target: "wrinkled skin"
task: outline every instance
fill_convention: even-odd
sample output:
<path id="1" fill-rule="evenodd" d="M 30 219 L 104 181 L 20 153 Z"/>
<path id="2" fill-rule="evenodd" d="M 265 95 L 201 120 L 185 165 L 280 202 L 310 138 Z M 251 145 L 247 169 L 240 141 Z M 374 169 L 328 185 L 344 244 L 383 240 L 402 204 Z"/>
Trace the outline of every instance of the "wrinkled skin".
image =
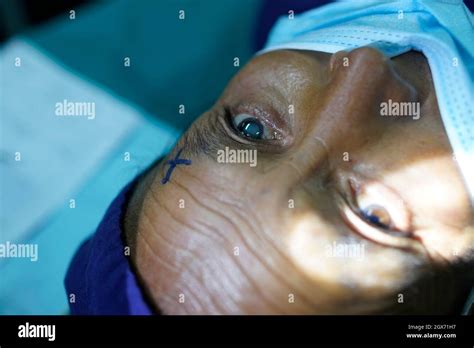
<path id="1" fill-rule="evenodd" d="M 130 202 L 125 223 L 126 237 L 132 249 L 132 260 L 151 300 L 163 314 L 312 314 L 423 313 L 451 313 L 457 310 L 473 278 L 473 253 L 474 237 L 472 208 L 441 121 L 427 61 L 420 53 L 411 52 L 390 60 L 371 47 L 331 54 L 301 51 L 276 51 L 254 58 L 231 81 L 218 101 L 192 125 L 168 157 L 173 158 L 180 148 L 185 148 L 181 157 L 192 159 L 192 165 L 177 165 L 167 185 L 160 184 L 168 167 L 163 161 L 155 166 L 139 184 Z M 232 117 L 242 113 L 255 116 L 278 135 L 273 139 L 251 141 L 232 129 Z M 373 224 L 361 217 L 357 207 L 359 194 L 388 211 L 398 233 Z M 380 103 L 389 100 L 400 102 L 420 102 L 420 119 L 380 116 Z M 258 165 L 221 163 L 217 162 L 217 151 L 226 148 L 257 149 Z M 338 256 L 330 251 L 341 245 L 359 246 L 360 254 Z M 350 64 L 343 64 L 345 56 Z"/>

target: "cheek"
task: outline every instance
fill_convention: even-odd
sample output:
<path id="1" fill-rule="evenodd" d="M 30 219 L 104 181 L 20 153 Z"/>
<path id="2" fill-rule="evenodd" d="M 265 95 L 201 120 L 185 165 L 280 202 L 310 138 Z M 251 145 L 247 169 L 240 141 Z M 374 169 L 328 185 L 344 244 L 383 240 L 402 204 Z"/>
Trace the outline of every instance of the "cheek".
<path id="1" fill-rule="evenodd" d="M 319 294 L 328 294 L 324 300 L 333 303 L 343 302 L 354 296 L 360 300 L 374 298 L 381 296 L 390 295 L 395 291 L 416 280 L 418 274 L 415 270 L 414 258 L 399 249 L 382 247 L 360 238 L 354 237 L 352 232 L 344 225 L 334 225 L 315 213 L 311 213 L 295 217 L 291 230 L 286 234 L 285 242 L 288 253 L 296 268 L 310 278 L 314 287 Z"/>
<path id="2" fill-rule="evenodd" d="M 229 193 L 213 188 L 207 196 L 197 200 L 190 191 L 192 187 L 181 182 L 187 189 L 176 186 L 166 195 L 167 199 L 156 205 L 147 202 L 140 226 L 143 238 L 139 244 L 139 271 L 159 308 L 166 314 L 276 314 L 357 312 L 361 305 L 367 303 L 367 310 L 374 307 L 374 298 L 385 297 L 401 284 L 401 277 L 409 278 L 415 272 L 407 272 L 409 276 L 402 274 L 403 259 L 394 251 L 382 251 L 360 242 L 358 250 L 344 248 L 353 248 L 357 243 L 340 241 L 344 231 L 329 225 L 325 219 L 314 214 L 285 214 L 285 211 L 299 211 L 300 199 L 292 209 L 286 200 L 263 190 L 257 196 L 261 198 L 246 201 Z M 354 302 L 354 307 L 340 305 Z M 180 207 L 180 199 L 184 199 L 184 206 Z"/>
<path id="3" fill-rule="evenodd" d="M 474 227 L 470 226 L 460 229 L 442 225 L 433 227 L 421 229 L 416 233 L 423 241 L 434 262 L 442 264 L 446 262 L 455 262 L 462 259 L 466 261 L 470 261 L 474 260 Z"/>
<path id="4" fill-rule="evenodd" d="M 394 293 L 417 280 L 420 272 L 416 269 L 427 261 L 419 262 L 413 257 L 398 249 L 381 247 L 358 237 L 343 223 L 322 194 L 314 196 L 308 195 L 303 191 L 297 190 L 287 200 L 273 196 L 264 203 L 260 200 L 259 218 L 265 216 L 266 228 L 261 231 L 270 242 L 262 245 L 263 250 L 271 250 L 275 244 L 286 261 L 286 277 L 291 280 L 296 287 L 304 289 L 304 295 L 311 300 L 317 313 L 357 312 L 356 305 L 367 302 L 370 308 L 378 304 L 377 298 L 395 298 Z M 354 303 L 353 308 L 348 302 Z"/>
<path id="5" fill-rule="evenodd" d="M 472 224 L 472 214 L 468 197 L 461 178 L 450 157 L 440 156 L 418 161 L 385 176 L 388 184 L 403 192 L 406 200 L 413 213 L 413 228 L 435 260 L 440 257 L 446 260 L 453 260 L 465 254 L 473 244 L 472 235 L 467 227 Z"/>
<path id="6" fill-rule="evenodd" d="M 413 208 L 414 212 L 424 224 L 428 225 L 430 221 L 434 224 L 441 224 L 457 226 L 464 226 L 468 224 L 471 218 L 469 206 L 469 200 L 461 178 L 457 172 L 451 159 L 444 157 L 435 157 L 417 161 L 409 166 L 402 168 L 386 176 L 388 181 L 400 188 Z"/>

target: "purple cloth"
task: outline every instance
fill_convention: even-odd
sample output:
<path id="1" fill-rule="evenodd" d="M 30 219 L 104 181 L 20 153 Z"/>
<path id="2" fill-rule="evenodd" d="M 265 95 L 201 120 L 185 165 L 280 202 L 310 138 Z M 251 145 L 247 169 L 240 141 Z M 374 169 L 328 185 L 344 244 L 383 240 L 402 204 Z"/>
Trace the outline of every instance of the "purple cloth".
<path id="1" fill-rule="evenodd" d="M 154 311 L 146 301 L 128 258 L 124 252 L 125 245 L 123 240 L 122 223 L 128 199 L 134 185 L 133 183 L 126 186 L 115 199 L 109 207 L 95 234 L 81 246 L 75 255 L 69 267 L 65 280 L 65 284 L 70 306 L 71 314 L 80 315 L 151 315 Z M 73 293 L 75 302 L 71 303 Z"/>

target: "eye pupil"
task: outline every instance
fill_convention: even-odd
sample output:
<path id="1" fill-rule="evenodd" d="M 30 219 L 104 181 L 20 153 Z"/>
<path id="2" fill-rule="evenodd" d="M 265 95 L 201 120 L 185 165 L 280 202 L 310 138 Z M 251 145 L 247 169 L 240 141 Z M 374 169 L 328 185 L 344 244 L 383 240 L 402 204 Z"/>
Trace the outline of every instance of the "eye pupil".
<path id="1" fill-rule="evenodd" d="M 371 223 L 378 225 L 382 225 L 381 221 L 380 223 L 380 218 L 374 215 L 370 215 L 364 212 L 363 211 L 365 219 L 367 220 Z"/>
<path id="2" fill-rule="evenodd" d="M 237 130 L 243 134 L 244 136 L 255 139 L 261 139 L 263 135 L 263 130 L 264 132 L 263 126 L 257 119 L 253 118 L 247 118 L 239 123 L 237 127 Z"/>
<path id="3" fill-rule="evenodd" d="M 360 212 L 363 216 L 368 222 L 380 227 L 387 228 L 391 227 L 390 226 L 391 221 L 390 216 L 387 211 L 383 208 L 378 206 L 370 206 Z"/>

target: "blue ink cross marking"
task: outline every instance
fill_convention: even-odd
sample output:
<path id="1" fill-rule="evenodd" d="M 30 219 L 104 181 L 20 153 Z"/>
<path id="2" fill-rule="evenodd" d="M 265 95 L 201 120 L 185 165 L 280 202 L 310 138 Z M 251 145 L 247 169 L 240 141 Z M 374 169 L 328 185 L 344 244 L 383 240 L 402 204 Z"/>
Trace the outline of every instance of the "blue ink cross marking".
<path id="1" fill-rule="evenodd" d="M 183 150 L 183 148 L 179 150 L 174 159 L 170 160 L 169 160 L 165 163 L 170 165 L 170 166 L 167 171 L 165 176 L 161 181 L 162 184 L 165 184 L 170 181 L 171 175 L 176 166 L 181 164 L 182 165 L 189 165 L 193 162 L 189 159 L 178 158 Z"/>

